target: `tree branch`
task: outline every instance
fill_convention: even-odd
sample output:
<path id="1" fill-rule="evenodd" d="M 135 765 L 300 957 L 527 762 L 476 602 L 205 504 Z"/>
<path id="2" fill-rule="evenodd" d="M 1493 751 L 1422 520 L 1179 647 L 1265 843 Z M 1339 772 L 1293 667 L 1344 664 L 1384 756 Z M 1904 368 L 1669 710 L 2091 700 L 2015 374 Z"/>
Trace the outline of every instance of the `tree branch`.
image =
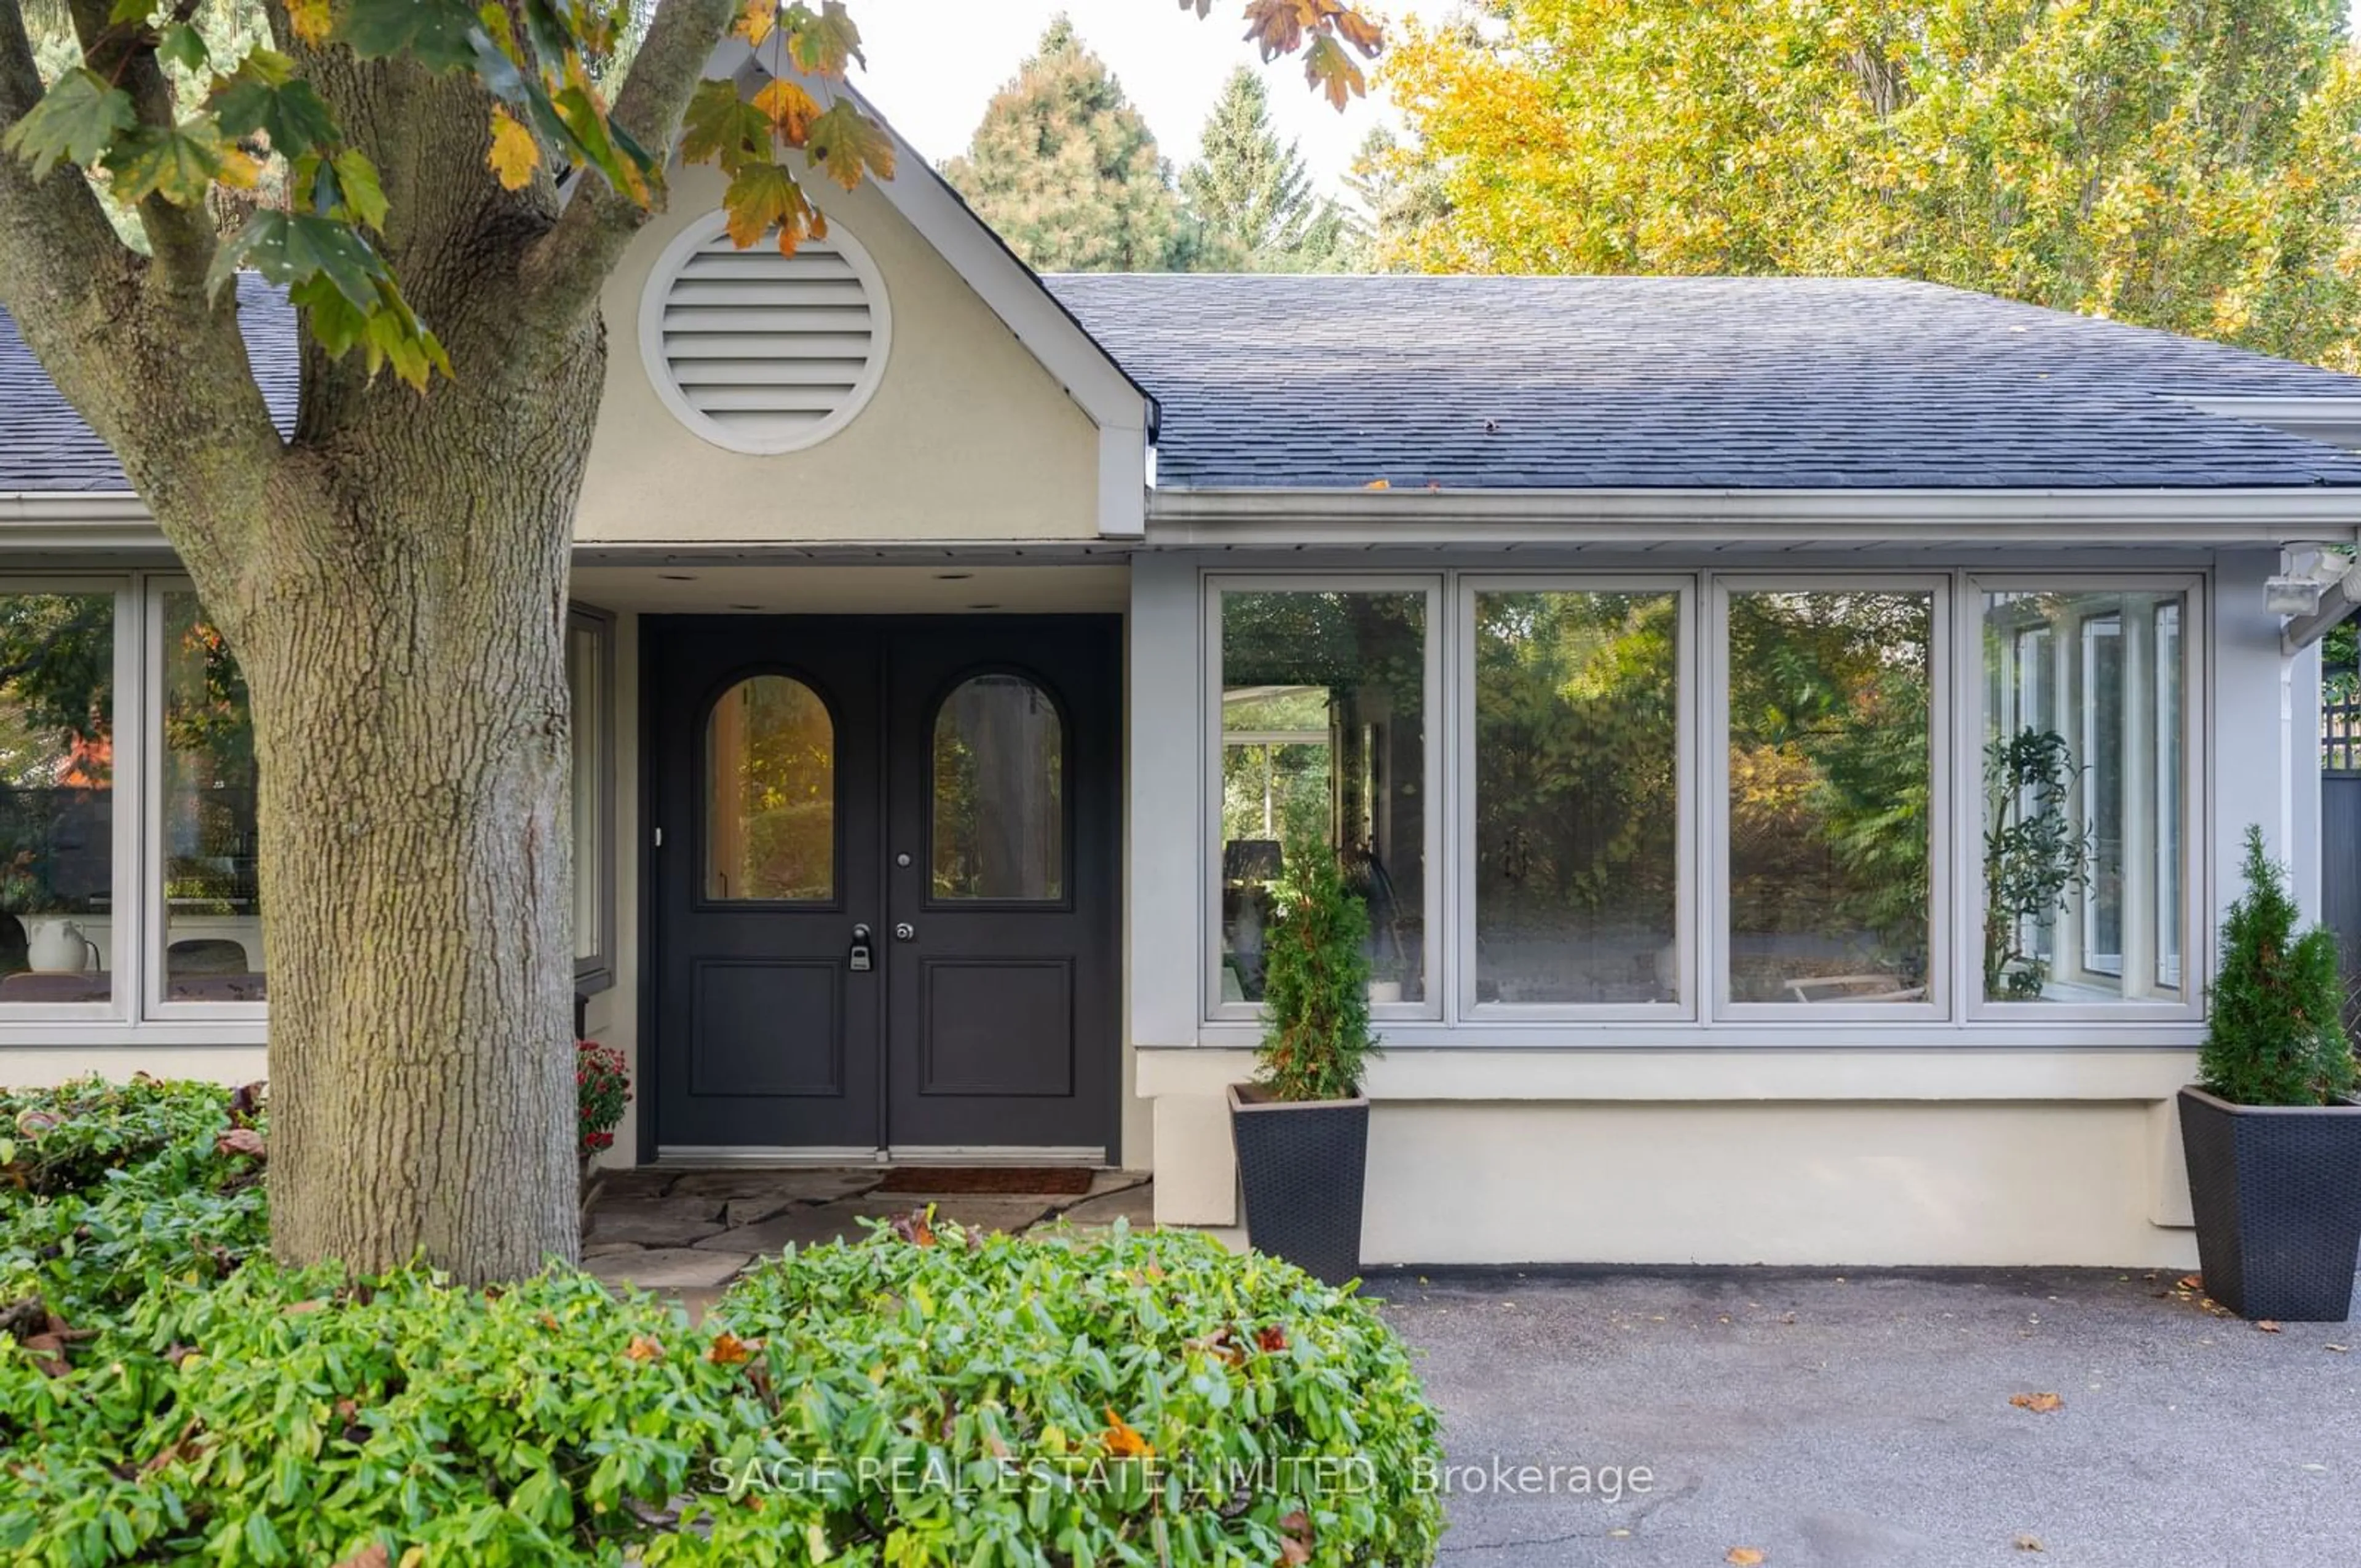
<path id="1" fill-rule="evenodd" d="M 659 159 L 667 159 L 706 63 L 741 6 L 735 0 L 658 0 L 658 7 L 615 103 L 612 119 Z M 524 259 L 522 281 L 545 314 L 568 316 L 591 308 L 614 261 L 652 213 L 587 171 L 577 177 L 583 182 L 551 231 L 533 244 Z"/>
<path id="2" fill-rule="evenodd" d="M 170 90 L 143 25 L 111 23 L 111 0 L 70 0 L 71 18 L 89 67 L 129 93 L 141 124 L 160 127 L 172 126 L 177 117 Z M 136 211 L 153 256 L 176 291 L 193 291 L 201 289 L 218 239 L 205 207 L 181 208 L 152 193 L 138 203 Z"/>
<path id="3" fill-rule="evenodd" d="M 23 160 L 0 153 L 0 302 L 60 392 L 109 446 L 192 569 L 236 559 L 282 451 L 250 369 L 233 297 L 215 307 L 204 301 L 200 278 L 182 286 L 172 265 L 158 266 L 137 255 L 117 237 L 81 169 L 63 163 L 37 181 Z M 16 124 L 45 93 L 17 4 L 0 4 L 0 132 Z"/>

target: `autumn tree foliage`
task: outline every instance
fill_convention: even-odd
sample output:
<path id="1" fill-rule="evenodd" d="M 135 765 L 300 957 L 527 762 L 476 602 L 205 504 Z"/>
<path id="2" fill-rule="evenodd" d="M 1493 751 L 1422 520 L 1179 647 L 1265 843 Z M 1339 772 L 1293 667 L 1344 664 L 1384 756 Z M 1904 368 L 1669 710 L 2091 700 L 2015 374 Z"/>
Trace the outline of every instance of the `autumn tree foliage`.
<path id="1" fill-rule="evenodd" d="M 942 171 L 980 215 L 1030 265 L 1044 271 L 1166 271 L 1184 269 L 1195 252 L 1194 236 L 1153 135 L 1104 60 L 1086 47 L 1067 16 L 1054 18 L 1034 51 L 990 102 L 964 155 L 945 161 Z"/>
<path id="2" fill-rule="evenodd" d="M 1182 171 L 1180 183 L 1189 216 L 1198 225 L 1203 253 L 1199 265 L 1235 270 L 1299 272 L 1338 270 L 1349 239 L 1345 213 L 1337 204 L 1316 194 L 1296 143 L 1281 143 L 1270 117 L 1268 90 L 1259 74 L 1242 66 L 1227 78 L 1202 130 L 1200 156 Z"/>
<path id="3" fill-rule="evenodd" d="M 567 696 L 563 652 L 570 538 L 613 334 L 598 310 L 602 283 L 664 194 L 668 152 L 720 166 L 732 238 L 788 250 L 826 228 L 809 189 L 890 174 L 895 145 L 843 84 L 863 56 L 858 26 L 838 0 L 265 0 L 260 28 L 204 0 L 49 0 L 52 48 L 38 55 L 24 4 L 0 4 L 0 302 L 63 395 L 113 450 L 226 639 L 247 684 L 258 778 L 259 879 L 270 916 L 271 1223 L 276 1252 L 379 1270 L 419 1254 L 472 1281 L 524 1276 L 577 1252 Z M 1244 19 L 1264 60 L 1300 54 L 1314 86 L 1341 104 L 1378 40 L 1343 0 L 1249 0 Z M 302 323 L 300 396 L 291 431 L 275 426 L 249 362 L 239 302 L 260 284 L 285 290 Z M 733 30 L 769 78 L 752 98 L 702 71 Z"/>
<path id="4" fill-rule="evenodd" d="M 1376 160 L 1398 190 L 1433 181 L 1448 205 L 1387 236 L 1379 264 L 1445 270 L 1643 273 L 1901 273 L 2218 339 L 2344 367 L 2361 367 L 2361 62 L 2347 43 L 2345 0 L 1510 0 L 1492 19 L 1416 27 L 1389 57 L 1387 82 L 1416 139 Z"/>

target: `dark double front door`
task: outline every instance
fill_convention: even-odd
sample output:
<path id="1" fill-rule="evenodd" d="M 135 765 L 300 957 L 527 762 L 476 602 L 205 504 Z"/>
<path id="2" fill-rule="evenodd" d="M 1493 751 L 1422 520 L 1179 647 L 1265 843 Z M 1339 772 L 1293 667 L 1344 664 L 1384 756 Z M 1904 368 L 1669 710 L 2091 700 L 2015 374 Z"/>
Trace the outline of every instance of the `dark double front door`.
<path id="1" fill-rule="evenodd" d="M 644 673 L 653 762 L 655 1153 L 947 1151 L 957 1149 L 1104 1150 L 1111 1140 L 1116 1076 L 1118 624 L 1112 617 L 648 618 Z"/>

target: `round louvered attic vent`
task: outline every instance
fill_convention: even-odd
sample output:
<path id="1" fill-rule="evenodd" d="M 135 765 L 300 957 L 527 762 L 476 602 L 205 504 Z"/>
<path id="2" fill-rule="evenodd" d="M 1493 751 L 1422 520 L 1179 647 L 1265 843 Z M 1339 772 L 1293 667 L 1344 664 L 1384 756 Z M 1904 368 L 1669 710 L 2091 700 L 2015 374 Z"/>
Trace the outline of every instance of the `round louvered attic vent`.
<path id="1" fill-rule="evenodd" d="M 807 238 L 789 258 L 767 241 L 741 251 L 728 238 L 723 214 L 716 213 L 689 226 L 668 247 L 651 273 L 642 302 L 640 345 L 650 380 L 666 405 L 699 437 L 732 451 L 772 455 L 809 447 L 834 433 L 857 415 L 882 378 L 891 325 L 883 280 L 866 251 L 833 223 L 827 239 Z"/>

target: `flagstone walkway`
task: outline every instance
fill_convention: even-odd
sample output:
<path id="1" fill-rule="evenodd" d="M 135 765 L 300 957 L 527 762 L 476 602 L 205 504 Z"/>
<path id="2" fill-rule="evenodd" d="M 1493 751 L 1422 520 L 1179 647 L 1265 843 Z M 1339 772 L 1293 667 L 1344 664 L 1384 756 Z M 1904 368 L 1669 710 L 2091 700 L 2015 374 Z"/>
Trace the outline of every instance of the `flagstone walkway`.
<path id="1" fill-rule="evenodd" d="M 631 1169 L 608 1172 L 586 1233 L 583 1267 L 599 1278 L 678 1296 L 696 1311 L 759 1256 L 866 1234 L 861 1222 L 893 1218 L 932 1204 L 938 1215 L 968 1226 L 1017 1234 L 1060 1219 L 1082 1227 L 1110 1224 L 1120 1214 L 1137 1230 L 1153 1225 L 1151 1179 L 1144 1172 L 1100 1171 L 1085 1194 L 878 1192 L 889 1172 L 870 1168 L 708 1170 Z"/>

